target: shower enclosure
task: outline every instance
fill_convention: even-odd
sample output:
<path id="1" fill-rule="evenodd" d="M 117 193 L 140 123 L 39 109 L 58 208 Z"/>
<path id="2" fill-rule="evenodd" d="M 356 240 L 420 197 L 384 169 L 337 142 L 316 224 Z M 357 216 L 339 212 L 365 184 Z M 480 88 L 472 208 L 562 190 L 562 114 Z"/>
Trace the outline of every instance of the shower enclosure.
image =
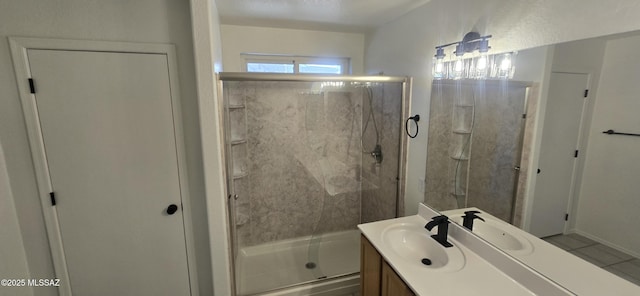
<path id="1" fill-rule="evenodd" d="M 526 114 L 528 83 L 503 80 L 498 81 L 484 80 L 435 80 L 432 86 L 431 106 L 429 125 L 425 202 L 438 210 L 445 210 L 468 207 L 478 207 L 501 219 L 513 223 L 517 198 L 517 189 Z"/>
<path id="2" fill-rule="evenodd" d="M 244 73 L 221 73 L 219 77 L 224 109 L 225 158 L 227 165 L 228 212 L 232 245 L 236 295 L 259 295 L 272 291 L 283 291 L 303 285 L 312 286 L 353 276 L 359 272 L 359 232 L 356 224 L 397 217 L 402 206 L 403 193 L 401 187 L 404 169 L 405 145 L 401 126 L 407 104 L 404 96 L 408 81 L 403 77 L 381 77 L 318 76 Z"/>

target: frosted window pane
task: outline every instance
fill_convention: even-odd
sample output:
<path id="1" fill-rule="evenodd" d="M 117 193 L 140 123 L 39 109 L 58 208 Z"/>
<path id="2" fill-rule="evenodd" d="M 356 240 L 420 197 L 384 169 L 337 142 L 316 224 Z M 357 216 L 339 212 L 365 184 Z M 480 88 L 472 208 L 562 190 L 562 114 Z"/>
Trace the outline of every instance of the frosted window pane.
<path id="1" fill-rule="evenodd" d="M 299 72 L 302 73 L 307 73 L 328 74 L 342 74 L 342 66 L 340 65 L 314 64 L 300 64 L 299 67 Z"/>
<path id="2" fill-rule="evenodd" d="M 257 72 L 278 73 L 294 73 L 293 64 L 288 64 L 268 63 L 247 63 L 247 72 Z"/>

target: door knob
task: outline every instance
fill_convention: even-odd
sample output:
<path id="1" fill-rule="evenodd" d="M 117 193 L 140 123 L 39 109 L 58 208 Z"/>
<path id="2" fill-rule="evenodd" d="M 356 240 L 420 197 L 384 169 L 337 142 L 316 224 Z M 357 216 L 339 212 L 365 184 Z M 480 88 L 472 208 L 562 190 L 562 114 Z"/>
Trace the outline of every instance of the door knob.
<path id="1" fill-rule="evenodd" d="M 166 211 L 168 215 L 172 215 L 178 210 L 178 206 L 174 204 L 170 204 L 172 205 L 169 205 Z"/>

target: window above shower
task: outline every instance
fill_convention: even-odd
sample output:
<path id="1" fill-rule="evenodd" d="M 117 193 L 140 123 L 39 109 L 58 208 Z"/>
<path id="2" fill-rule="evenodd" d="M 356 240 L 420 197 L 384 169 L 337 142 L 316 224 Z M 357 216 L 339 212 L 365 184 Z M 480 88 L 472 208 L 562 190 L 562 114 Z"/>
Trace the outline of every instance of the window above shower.
<path id="1" fill-rule="evenodd" d="M 242 54 L 244 61 L 243 67 L 245 72 L 264 73 L 303 74 L 350 74 L 350 58 L 322 57 L 301 56 L 287 55 L 253 54 Z"/>

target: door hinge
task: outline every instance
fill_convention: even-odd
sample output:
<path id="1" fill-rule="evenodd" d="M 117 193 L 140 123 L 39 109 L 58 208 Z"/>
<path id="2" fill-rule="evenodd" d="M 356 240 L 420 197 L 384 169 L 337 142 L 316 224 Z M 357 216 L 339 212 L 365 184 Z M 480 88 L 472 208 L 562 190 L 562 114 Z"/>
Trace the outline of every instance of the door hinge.
<path id="1" fill-rule="evenodd" d="M 567 213 L 566 212 L 564 220 L 567 221 L 568 221 L 569 214 Z"/>
<path id="2" fill-rule="evenodd" d="M 35 90 L 35 84 L 33 79 L 31 78 L 28 79 L 30 91 L 31 94 L 35 94 L 36 93 Z"/>
<path id="3" fill-rule="evenodd" d="M 584 96 L 585 98 L 588 97 L 589 90 L 587 88 L 584 92 Z"/>
<path id="4" fill-rule="evenodd" d="M 522 114 L 522 118 L 525 119 L 527 118 L 527 114 Z"/>
<path id="5" fill-rule="evenodd" d="M 574 157 L 577 158 L 579 154 L 579 150 L 575 150 Z"/>
<path id="6" fill-rule="evenodd" d="M 56 205 L 56 201 L 55 194 L 54 192 L 50 192 L 50 195 L 49 193 L 50 197 L 52 206 L 55 206 Z"/>

